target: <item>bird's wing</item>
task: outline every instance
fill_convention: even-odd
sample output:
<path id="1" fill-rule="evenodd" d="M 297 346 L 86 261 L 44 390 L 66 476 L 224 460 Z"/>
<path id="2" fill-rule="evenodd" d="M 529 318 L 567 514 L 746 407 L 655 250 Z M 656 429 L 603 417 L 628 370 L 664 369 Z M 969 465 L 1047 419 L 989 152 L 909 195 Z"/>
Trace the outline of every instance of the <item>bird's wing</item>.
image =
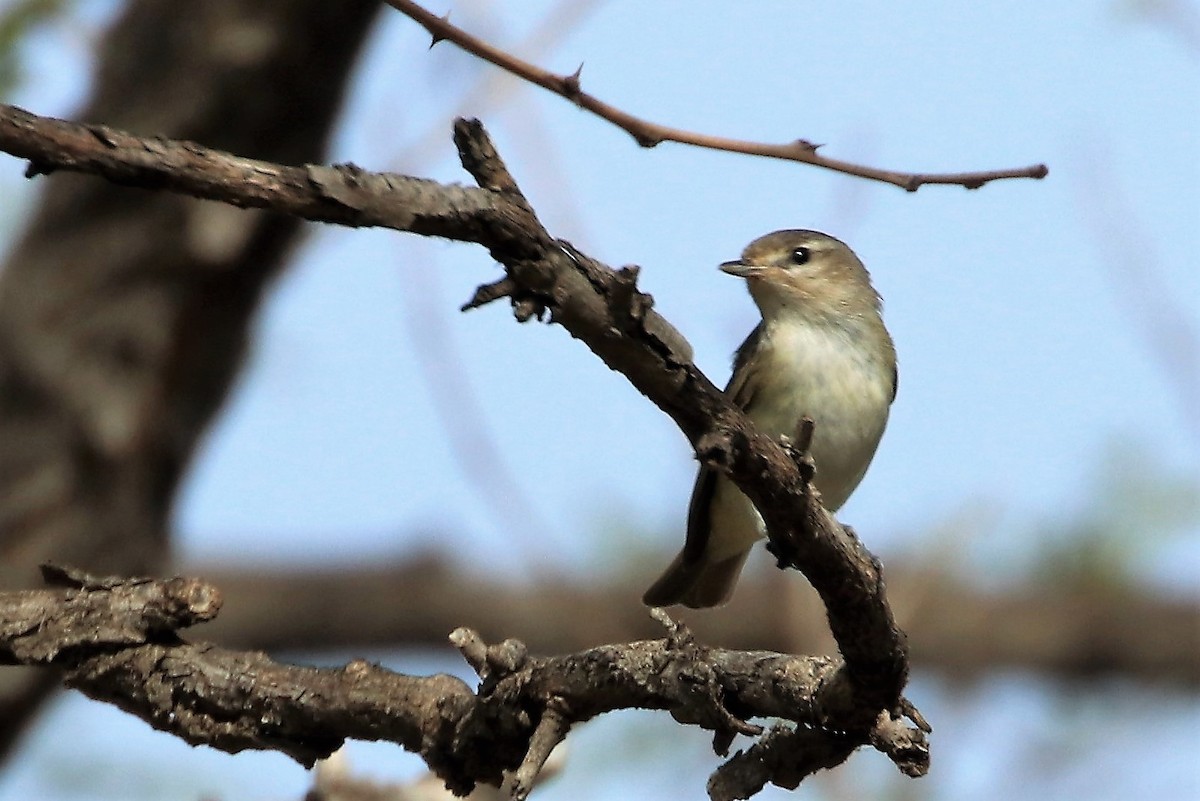
<path id="1" fill-rule="evenodd" d="M 744 411 L 748 411 L 753 398 L 754 388 L 758 386 L 758 382 L 748 381 L 752 372 L 748 365 L 751 354 L 758 350 L 764 335 L 764 324 L 760 322 L 738 349 L 735 355 L 732 376 L 725 390 L 725 394 L 730 397 L 734 404 Z"/>
<path id="2" fill-rule="evenodd" d="M 710 512 L 719 474 L 711 468 L 702 465 L 699 470 L 689 505 L 686 538 L 682 556 L 685 562 L 695 561 L 702 558 L 707 547 L 711 531 Z M 735 355 L 733 373 L 725 391 L 735 405 L 745 411 L 749 409 L 757 383 L 748 380 L 751 371 L 746 367 L 750 356 L 758 347 L 764 333 L 764 325 L 760 322 L 738 349 Z"/>

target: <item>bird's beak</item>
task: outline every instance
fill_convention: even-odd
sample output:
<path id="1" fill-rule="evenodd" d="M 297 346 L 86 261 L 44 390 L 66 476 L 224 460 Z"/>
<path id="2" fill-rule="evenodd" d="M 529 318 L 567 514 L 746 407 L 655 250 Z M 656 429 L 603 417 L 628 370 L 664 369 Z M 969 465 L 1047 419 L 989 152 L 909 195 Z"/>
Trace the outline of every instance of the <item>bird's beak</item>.
<path id="1" fill-rule="evenodd" d="M 722 263 L 719 268 L 722 272 L 739 277 L 748 278 L 755 277 L 763 272 L 765 268 L 747 263 L 743 260 L 738 260 Z"/>

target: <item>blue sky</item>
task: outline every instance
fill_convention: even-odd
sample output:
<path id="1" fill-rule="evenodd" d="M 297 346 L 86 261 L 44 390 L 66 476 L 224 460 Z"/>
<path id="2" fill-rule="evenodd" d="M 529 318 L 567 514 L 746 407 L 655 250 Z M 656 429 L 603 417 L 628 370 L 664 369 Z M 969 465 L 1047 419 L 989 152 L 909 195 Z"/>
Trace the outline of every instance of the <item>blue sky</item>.
<path id="1" fill-rule="evenodd" d="M 1019 582 L 1046 532 L 1133 484 L 1119 467 L 1147 461 L 1168 476 L 1196 483 L 1200 458 L 1196 352 L 1164 369 L 1161 351 L 1147 345 L 1164 321 L 1181 316 L 1194 348 L 1200 323 L 1200 55 L 1186 39 L 1124 1 L 1058 2 L 1016 11 L 1010 3 L 896 3 L 599 3 L 532 59 L 564 74 L 584 62 L 583 87 L 610 103 L 663 123 L 741 138 L 824 142 L 829 155 L 897 169 L 952 171 L 1048 163 L 1049 179 L 995 183 L 977 191 L 929 186 L 914 195 L 797 165 L 664 144 L 653 151 L 559 99 L 496 77 L 485 98 L 461 109 L 458 98 L 492 72 L 445 43 L 428 52 L 425 32 L 399 14 L 387 13 L 367 56 L 330 159 L 463 182 L 448 135 L 454 114 L 481 116 L 549 230 L 612 265 L 640 264 L 643 287 L 695 347 L 697 363 L 719 384 L 727 379 L 729 355 L 757 320 L 743 284 L 715 270 L 753 237 L 784 226 L 821 228 L 850 243 L 872 271 L 901 360 L 900 392 L 879 454 L 860 490 L 840 514 L 884 558 L 963 559 L 983 582 Z M 244 379 L 202 451 L 178 505 L 179 546 L 184 560 L 359 561 L 435 545 L 473 554 L 479 567 L 521 579 L 542 570 L 570 571 L 584 578 L 678 546 L 695 463 L 673 424 L 560 328 L 515 324 L 503 304 L 460 315 L 456 307 L 499 271 L 483 249 L 386 232 L 314 227 L 308 245 L 267 301 Z M 39 113 L 68 114 L 83 92 L 87 36 L 77 27 L 42 32 L 28 45 L 32 78 L 14 101 Z M 997 798 L 996 766 L 1021 761 L 1017 743 L 951 734 L 937 739 L 940 775 L 921 786 L 927 798 Z M 1200 534 L 1194 522 L 1163 535 L 1132 524 L 1126 533 L 1140 574 L 1163 592 L 1198 594 Z M 1141 786 L 1133 775 L 1089 786 L 1104 757 L 1132 734 L 1111 730 L 1044 769 L 1052 778 L 1028 790 L 1043 798 L 1133 798 Z M 956 700 L 932 681 L 924 686 L 943 712 L 1010 705 L 1092 710 L 1105 695 L 1074 701 L 1026 677 L 985 685 Z M 454 7 L 455 22 L 518 48 L 551 3 L 533 2 L 486 12 Z M 512 504 L 489 505 L 472 475 L 494 450 L 539 523 L 521 524 Z M 242 797 L 274 797 L 304 774 L 269 755 L 249 785 L 230 778 Z M 1164 726 L 1177 750 L 1196 752 L 1186 733 L 1200 714 L 1191 696 L 1144 707 L 1177 710 Z M 1176 759 L 1156 766 L 1167 796 L 1195 775 Z M 28 192 L 16 160 L 0 161 L 3 191 Z M 28 791 L 27 774 L 0 780 L 0 800 Z M 695 784 L 712 760 L 697 751 Z M 1055 721 L 1048 718 L 1039 735 L 1053 742 Z"/>
<path id="2" fill-rule="evenodd" d="M 728 356 L 756 321 L 745 287 L 714 269 L 752 238 L 779 227 L 817 227 L 849 240 L 872 270 L 901 356 L 901 391 L 877 462 L 844 516 L 886 553 L 918 530 L 976 503 L 994 504 L 1019 518 L 1054 516 L 1088 501 L 1095 469 L 1115 440 L 1129 441 L 1175 471 L 1196 473 L 1200 426 L 1146 346 L 1137 315 L 1155 316 L 1163 301 L 1185 311 L 1195 337 L 1200 273 L 1190 267 L 1197 246 L 1197 58 L 1160 30 L 1102 4 L 1054 4 L 1037 19 L 1017 18 L 992 6 L 824 7 L 804 15 L 792 3 L 742 7 L 679 22 L 684 6 L 601 5 L 541 62 L 567 72 L 583 60 L 585 88 L 638 114 L 698 130 L 777 142 L 798 136 L 827 143 L 829 154 L 902 169 L 953 170 L 1048 163 L 1050 179 L 994 184 L 976 192 L 931 186 L 913 195 L 800 166 L 665 144 L 652 152 L 559 99 L 499 80 L 505 106 L 459 109 L 443 98 L 476 80 L 482 68 L 449 46 L 424 53 L 425 34 L 400 16 L 389 20 L 371 57 L 333 157 L 382 168 L 396 165 L 406 137 L 445 130 L 457 111 L 482 115 L 549 228 L 613 265 L 642 264 L 644 288 L 695 346 L 698 363 L 720 384 L 728 375 Z M 344 556 L 347 536 L 369 550 L 401 548 L 396 535 L 421 531 L 484 548 L 488 558 L 588 567 L 605 516 L 676 539 L 693 469 L 685 443 L 668 420 L 560 330 L 514 325 L 502 304 L 463 315 L 455 307 L 497 271 L 482 249 L 388 233 L 320 230 L 298 268 L 282 280 L 266 312 L 250 372 L 187 487 L 179 518 L 187 553 L 214 559 L 252 533 L 265 558 L 286 546 L 292 558 Z M 555 542 L 511 550 L 512 525 L 492 513 L 452 455 L 417 358 L 428 349 L 432 329 L 483 413 L 480 421 Z M 435 138 L 432 152 L 410 171 L 462 181 L 448 138 Z M 1139 297 L 1142 269 L 1152 270 L 1168 297 Z M 448 407 L 451 431 L 475 415 Z M 424 114 L 395 114 L 413 96 Z M 410 318 L 428 292 L 435 307 Z"/>

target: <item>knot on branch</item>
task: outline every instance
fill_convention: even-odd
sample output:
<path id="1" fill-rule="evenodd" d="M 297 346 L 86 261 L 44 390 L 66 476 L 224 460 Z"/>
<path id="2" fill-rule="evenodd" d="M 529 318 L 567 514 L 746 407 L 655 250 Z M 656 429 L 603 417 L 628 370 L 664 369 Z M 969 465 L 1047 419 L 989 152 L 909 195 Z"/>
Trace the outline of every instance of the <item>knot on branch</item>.
<path id="1" fill-rule="evenodd" d="M 930 761 L 929 745 L 925 735 L 931 732 L 929 725 L 907 699 L 901 699 L 899 707 L 907 709 L 907 713 L 882 711 L 869 735 L 870 744 L 882 753 L 886 754 L 902 773 L 913 778 L 923 776 L 928 772 Z M 903 722 L 906 716 L 916 724 L 916 728 L 909 727 Z"/>
<path id="2" fill-rule="evenodd" d="M 449 637 L 450 642 L 456 647 L 482 680 L 481 693 L 485 695 L 500 681 L 524 668 L 528 658 L 528 648 L 523 642 L 510 638 L 494 645 L 486 645 L 478 633 L 471 629 L 460 627 L 452 632 Z"/>
<path id="3" fill-rule="evenodd" d="M 648 312 L 654 305 L 653 296 L 638 290 L 637 281 L 641 268 L 637 265 L 626 265 L 617 270 L 610 289 L 610 308 L 622 331 L 629 333 L 641 330 Z"/>

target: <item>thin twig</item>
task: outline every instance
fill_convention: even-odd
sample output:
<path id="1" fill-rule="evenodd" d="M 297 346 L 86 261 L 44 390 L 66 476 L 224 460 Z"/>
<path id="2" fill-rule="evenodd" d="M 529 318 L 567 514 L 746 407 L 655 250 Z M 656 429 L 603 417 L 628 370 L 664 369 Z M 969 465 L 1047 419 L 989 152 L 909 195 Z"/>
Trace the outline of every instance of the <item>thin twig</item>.
<path id="1" fill-rule="evenodd" d="M 552 699 L 545 710 L 530 739 L 529 747 L 518 769 L 507 774 L 502 788 L 506 790 L 514 801 L 523 801 L 527 798 L 552 751 L 565 739 L 571 728 L 570 717 L 564 713 L 561 699 Z"/>
<path id="2" fill-rule="evenodd" d="M 755 142 L 705 134 L 662 125 L 642 119 L 602 101 L 581 89 L 580 80 L 581 67 L 570 75 L 558 75 L 525 61 L 466 32 L 449 22 L 448 16 L 438 17 L 411 0 L 385 0 L 388 4 L 424 27 L 430 33 L 434 44 L 448 40 L 469 53 L 568 100 L 617 126 L 631 135 L 639 145 L 649 148 L 668 141 L 710 149 L 779 159 L 808 164 L 846 174 L 891 184 L 912 192 L 927 184 L 946 184 L 978 189 L 990 181 L 1017 178 L 1042 179 L 1049 173 L 1045 163 L 1017 168 L 973 172 L 941 173 L 909 173 L 882 169 L 826 157 L 818 153 L 819 145 L 803 139 L 780 144 Z"/>

